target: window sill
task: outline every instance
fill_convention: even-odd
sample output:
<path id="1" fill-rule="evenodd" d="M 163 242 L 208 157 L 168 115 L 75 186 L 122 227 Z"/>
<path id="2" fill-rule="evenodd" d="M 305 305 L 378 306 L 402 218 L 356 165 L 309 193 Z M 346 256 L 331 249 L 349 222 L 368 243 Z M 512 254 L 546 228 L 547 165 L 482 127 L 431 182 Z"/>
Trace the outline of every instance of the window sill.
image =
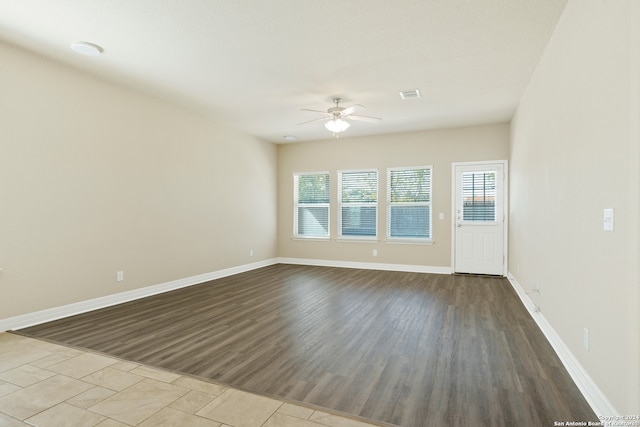
<path id="1" fill-rule="evenodd" d="M 401 239 L 391 238 L 384 240 L 385 244 L 393 244 L 416 245 L 431 245 L 435 244 L 435 241 L 431 239 Z"/>
<path id="2" fill-rule="evenodd" d="M 335 238 L 336 242 L 346 242 L 367 243 L 378 243 L 379 241 L 380 240 L 375 237 L 362 237 L 344 236 L 343 236 Z"/>
<path id="3" fill-rule="evenodd" d="M 329 241 L 331 240 L 329 236 L 324 237 L 316 236 L 306 236 L 308 237 L 302 236 L 291 236 L 291 240 L 304 241 Z"/>

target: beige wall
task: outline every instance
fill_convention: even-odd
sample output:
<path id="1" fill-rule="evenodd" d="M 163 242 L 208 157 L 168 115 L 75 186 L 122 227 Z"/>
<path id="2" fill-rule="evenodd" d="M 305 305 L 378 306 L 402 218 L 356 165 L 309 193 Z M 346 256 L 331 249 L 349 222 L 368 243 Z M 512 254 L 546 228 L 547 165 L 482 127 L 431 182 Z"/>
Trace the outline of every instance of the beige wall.
<path id="1" fill-rule="evenodd" d="M 420 266 L 451 267 L 451 162 L 508 159 L 509 126 L 505 124 L 480 126 L 370 137 L 330 139 L 319 141 L 280 145 L 278 149 L 279 175 L 278 253 L 280 257 L 286 257 L 321 260 L 413 265 Z M 390 167 L 419 166 L 433 165 L 433 245 L 385 244 L 386 204 L 386 170 Z M 341 170 L 377 168 L 379 174 L 378 243 L 346 242 L 336 242 L 337 233 L 337 171 Z M 331 241 L 293 240 L 293 172 L 329 171 L 331 175 Z M 373 248 L 378 250 L 378 257 L 372 257 Z M 438 213 L 444 213 L 444 220 L 438 220 Z"/>
<path id="2" fill-rule="evenodd" d="M 199 116 L 163 102 L 92 77 L 5 44 L 0 44 L 0 269 L 0 319 L 276 257 L 277 163 L 275 146 L 215 124 Z M 125 282 L 116 283 L 117 270 L 124 270 Z"/>
<path id="3" fill-rule="evenodd" d="M 510 271 L 528 292 L 537 281 L 541 286 L 540 296 L 531 296 L 545 317 L 619 412 L 625 414 L 640 414 L 639 357 L 638 243 L 640 158 L 638 152 L 640 119 L 638 90 L 640 43 L 637 30 L 639 19 L 637 0 L 604 2 L 599 0 L 572 0 L 568 4 L 513 120 L 510 165 Z M 603 208 L 615 208 L 615 232 L 603 232 Z M 590 347 L 587 351 L 583 345 L 583 328 L 590 331 Z"/>

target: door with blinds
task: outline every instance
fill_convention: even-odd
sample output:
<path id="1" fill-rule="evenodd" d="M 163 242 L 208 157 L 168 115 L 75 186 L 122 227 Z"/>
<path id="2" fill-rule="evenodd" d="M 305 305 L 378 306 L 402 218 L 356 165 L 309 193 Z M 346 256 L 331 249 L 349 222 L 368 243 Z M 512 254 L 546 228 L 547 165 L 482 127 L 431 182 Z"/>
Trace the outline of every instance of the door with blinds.
<path id="1" fill-rule="evenodd" d="M 506 226 L 505 203 L 507 186 L 506 175 L 506 160 L 486 163 L 453 163 L 454 198 L 453 251 L 453 270 L 457 273 L 463 273 L 497 275 L 506 275 Z"/>

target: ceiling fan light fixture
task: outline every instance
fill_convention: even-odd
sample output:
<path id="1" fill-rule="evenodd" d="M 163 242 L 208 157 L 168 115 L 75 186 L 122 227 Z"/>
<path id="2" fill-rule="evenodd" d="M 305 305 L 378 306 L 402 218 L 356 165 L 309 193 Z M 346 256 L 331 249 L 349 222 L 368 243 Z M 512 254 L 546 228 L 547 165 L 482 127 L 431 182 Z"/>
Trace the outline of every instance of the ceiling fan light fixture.
<path id="1" fill-rule="evenodd" d="M 325 126 L 328 130 L 334 133 L 338 133 L 342 132 L 346 130 L 350 127 L 350 124 L 346 121 L 339 118 L 334 118 L 326 123 Z"/>

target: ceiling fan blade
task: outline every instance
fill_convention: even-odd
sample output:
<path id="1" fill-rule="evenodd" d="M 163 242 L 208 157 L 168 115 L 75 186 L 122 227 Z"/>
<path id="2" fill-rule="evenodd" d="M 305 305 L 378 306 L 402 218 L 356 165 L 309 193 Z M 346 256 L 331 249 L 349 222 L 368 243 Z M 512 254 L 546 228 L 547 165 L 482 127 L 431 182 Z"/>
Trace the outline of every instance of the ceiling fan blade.
<path id="1" fill-rule="evenodd" d="M 345 117 L 350 115 L 357 110 L 366 108 L 365 106 L 358 104 L 357 104 L 350 107 L 346 108 L 340 112 L 341 116 Z"/>
<path id="2" fill-rule="evenodd" d="M 330 115 L 327 111 L 323 111 L 311 109 L 301 109 L 301 111 L 305 111 L 319 113 L 326 115 Z"/>
<path id="3" fill-rule="evenodd" d="M 300 125 L 305 124 L 313 122 L 320 121 L 328 120 L 331 118 L 329 117 L 320 117 L 322 118 L 318 118 L 314 119 L 299 123 L 297 124 Z"/>
<path id="4" fill-rule="evenodd" d="M 380 118 L 367 116 L 351 115 L 347 118 L 356 121 L 360 121 L 372 123 L 377 123 L 381 121 L 382 119 Z"/>

